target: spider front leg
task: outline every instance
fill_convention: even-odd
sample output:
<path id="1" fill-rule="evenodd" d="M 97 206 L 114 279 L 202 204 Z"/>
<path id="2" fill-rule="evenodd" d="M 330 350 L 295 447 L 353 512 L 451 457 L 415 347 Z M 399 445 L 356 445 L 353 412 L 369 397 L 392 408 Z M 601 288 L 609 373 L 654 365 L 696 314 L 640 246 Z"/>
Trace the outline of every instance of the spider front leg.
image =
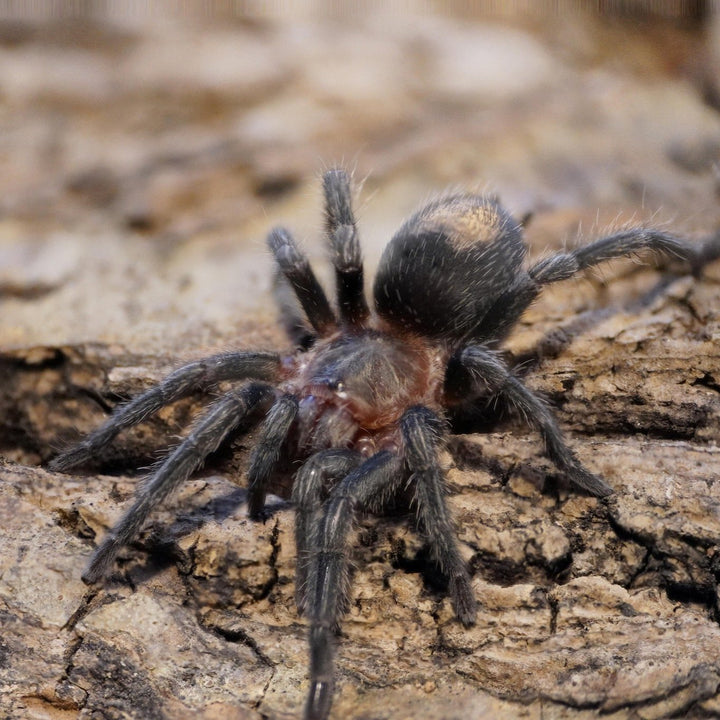
<path id="1" fill-rule="evenodd" d="M 330 242 L 333 263 L 335 268 L 338 303 L 341 319 L 351 326 L 362 326 L 370 315 L 364 293 L 363 264 L 355 220 L 352 208 L 350 183 L 347 173 L 340 169 L 333 169 L 324 174 L 323 181 L 327 232 Z"/>
<path id="2" fill-rule="evenodd" d="M 197 391 L 207 390 L 223 381 L 235 381 L 247 379 L 274 381 L 280 376 L 280 358 L 277 353 L 265 352 L 238 352 L 221 354 L 183 366 L 171 374 L 160 383 L 128 402 L 119 406 L 108 420 L 78 444 L 55 458 L 48 464 L 52 471 L 64 471 L 90 461 L 121 431 L 143 421 L 163 407 Z"/>
<path id="3" fill-rule="evenodd" d="M 310 621 L 310 663 L 311 685 L 305 709 L 305 720 L 325 720 L 329 714 L 334 688 L 334 636 L 346 606 L 349 580 L 346 538 L 354 524 L 356 512 L 363 509 L 381 506 L 396 493 L 402 478 L 402 462 L 395 453 L 385 450 L 374 455 L 344 478 L 332 491 L 324 507 L 317 531 L 311 534 L 318 540 L 311 551 L 308 576 L 307 609 Z"/>
<path id="4" fill-rule="evenodd" d="M 458 547 L 451 517 L 446 503 L 442 469 L 437 459 L 437 447 L 439 443 L 442 423 L 435 413 L 421 405 L 407 410 L 401 420 L 401 430 L 404 442 L 404 455 L 407 466 L 412 474 L 411 479 L 415 492 L 415 508 L 420 527 L 429 542 L 434 559 L 448 579 L 451 599 L 457 617 L 467 626 L 475 621 L 477 606 L 471 584 L 471 579 Z"/>
<path id="5" fill-rule="evenodd" d="M 121 548 L 129 543 L 142 527 L 152 509 L 160 503 L 182 482 L 188 479 L 197 468 L 201 466 L 207 456 L 214 452 L 251 412 L 271 400 L 275 393 L 272 387 L 266 384 L 254 383 L 236 391 L 231 391 L 218 400 L 193 428 L 191 432 L 165 460 L 157 470 L 140 488 L 132 505 L 107 535 L 94 553 L 82 578 L 88 584 L 98 582 L 107 571 Z"/>
<path id="6" fill-rule="evenodd" d="M 500 394 L 515 408 L 528 423 L 539 431 L 544 441 L 547 455 L 567 476 L 572 483 L 594 496 L 603 497 L 614 492 L 603 480 L 586 469 L 567 445 L 548 405 L 523 384 L 507 367 L 499 355 L 480 345 L 467 346 L 451 359 L 446 376 L 446 394 L 453 399 L 458 399 Z"/>
<path id="7" fill-rule="evenodd" d="M 325 293 L 315 275 L 305 254 L 301 252 L 289 231 L 284 228 L 275 228 L 269 234 L 267 240 L 268 245 L 274 256 L 279 268 L 292 288 L 311 325 L 317 334 L 325 337 L 337 329 L 337 321 Z"/>
<path id="8" fill-rule="evenodd" d="M 330 486 L 347 475 L 360 464 L 362 457 L 359 453 L 348 449 L 328 449 L 317 453 L 308 459 L 296 475 L 292 491 L 292 500 L 296 507 L 295 527 L 296 549 L 296 604 L 300 615 L 306 610 L 308 592 L 307 581 L 311 549 L 319 544 L 316 533 L 319 528 L 317 520 L 325 497 Z"/>

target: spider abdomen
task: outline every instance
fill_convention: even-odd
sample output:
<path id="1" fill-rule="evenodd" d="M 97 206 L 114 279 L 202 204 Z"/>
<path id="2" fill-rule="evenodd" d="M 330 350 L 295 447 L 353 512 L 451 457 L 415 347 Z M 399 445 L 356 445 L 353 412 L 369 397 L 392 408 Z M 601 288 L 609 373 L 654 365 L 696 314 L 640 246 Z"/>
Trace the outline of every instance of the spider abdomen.
<path id="1" fill-rule="evenodd" d="M 374 285 L 375 304 L 379 315 L 394 326 L 432 337 L 441 337 L 453 340 L 471 337 L 497 299 L 517 275 L 522 265 L 526 251 L 519 224 L 492 198 L 478 195 L 460 194 L 442 198 L 426 206 L 412 216 L 393 237 L 382 255 Z"/>

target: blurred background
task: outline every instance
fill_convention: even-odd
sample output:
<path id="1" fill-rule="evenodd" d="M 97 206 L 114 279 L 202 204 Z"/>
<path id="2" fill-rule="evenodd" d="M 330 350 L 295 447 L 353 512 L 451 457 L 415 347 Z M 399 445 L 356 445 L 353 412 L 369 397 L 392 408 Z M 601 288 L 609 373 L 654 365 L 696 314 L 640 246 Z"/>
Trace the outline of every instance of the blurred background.
<path id="1" fill-rule="evenodd" d="M 269 294 L 271 267 L 263 238 L 274 223 L 290 225 L 315 261 L 324 259 L 319 175 L 339 163 L 352 170 L 358 191 L 357 211 L 370 272 L 383 246 L 410 210 L 448 186 L 493 191 L 517 218 L 533 215 L 527 231 L 535 254 L 630 220 L 669 223 L 678 231 L 707 231 L 717 224 L 720 148 L 718 17 L 711 2 L 479 3 L 407 0 L 388 3 L 314 2 L 85 2 L 3 3 L 0 38 L 0 348 L 5 350 L 95 342 L 118 343 L 133 351 L 177 352 L 245 343 L 248 316 L 254 329 L 274 320 Z"/>

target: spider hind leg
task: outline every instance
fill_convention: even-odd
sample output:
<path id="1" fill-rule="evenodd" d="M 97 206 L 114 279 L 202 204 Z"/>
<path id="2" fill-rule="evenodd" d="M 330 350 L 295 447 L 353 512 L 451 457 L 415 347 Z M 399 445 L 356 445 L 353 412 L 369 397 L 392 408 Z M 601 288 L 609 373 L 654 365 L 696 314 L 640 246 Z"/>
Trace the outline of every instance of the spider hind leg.
<path id="1" fill-rule="evenodd" d="M 337 321 L 326 295 L 310 265 L 308 258 L 298 247 L 290 232 L 284 228 L 279 227 L 272 230 L 267 238 L 268 245 L 274 256 L 278 266 L 292 288 L 308 320 L 316 333 L 321 336 L 327 336 L 337 329 Z"/>
<path id="2" fill-rule="evenodd" d="M 646 250 L 677 258 L 688 263 L 694 274 L 699 274 L 703 266 L 720 255 L 720 232 L 702 242 L 696 243 L 663 231 L 644 228 L 636 228 L 619 232 L 596 240 L 567 253 L 558 253 L 536 263 L 529 271 L 530 276 L 539 286 L 568 279 L 583 270 L 613 259 L 627 257 Z"/>
<path id="3" fill-rule="evenodd" d="M 498 354 L 480 345 L 470 344 L 452 359 L 445 387 L 450 388 L 455 396 L 461 391 L 468 397 L 499 394 L 532 426 L 539 431 L 544 441 L 547 455 L 566 475 L 574 485 L 597 497 L 604 497 L 613 493 L 613 489 L 599 477 L 587 470 L 568 446 L 549 406 L 512 374 Z"/>

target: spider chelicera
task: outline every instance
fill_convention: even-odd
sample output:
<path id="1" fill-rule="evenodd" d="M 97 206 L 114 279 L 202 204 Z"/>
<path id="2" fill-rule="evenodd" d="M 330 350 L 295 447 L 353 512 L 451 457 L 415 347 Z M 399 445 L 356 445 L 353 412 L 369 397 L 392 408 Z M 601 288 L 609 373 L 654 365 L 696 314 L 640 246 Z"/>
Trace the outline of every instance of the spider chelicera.
<path id="1" fill-rule="evenodd" d="M 285 228 L 274 229 L 267 240 L 279 268 L 276 292 L 285 328 L 297 351 L 290 355 L 254 351 L 222 354 L 183 366 L 156 386 L 121 407 L 94 433 L 52 461 L 51 468 L 62 471 L 92 460 L 121 430 L 140 422 L 160 408 L 198 390 L 210 390 L 222 382 L 235 381 L 238 386 L 221 396 L 138 490 L 134 502 L 98 546 L 83 576 L 86 583 L 99 582 L 121 550 L 140 530 L 152 509 L 201 466 L 206 458 L 235 433 L 262 422 L 248 469 L 248 510 L 251 518 L 263 518 L 266 495 L 283 466 L 300 461 L 291 492 L 296 509 L 296 606 L 309 617 L 310 687 L 305 709 L 306 720 L 328 718 L 334 689 L 334 639 L 349 596 L 348 536 L 359 512 L 382 512 L 402 494 L 409 497 L 418 526 L 447 582 L 455 615 L 465 625 L 473 624 L 477 610 L 469 573 L 459 551 L 445 497 L 444 475 L 437 455 L 454 417 L 476 404 L 498 396 L 541 433 L 547 454 L 575 487 L 600 498 L 613 490 L 584 466 L 566 444 L 551 410 L 508 366 L 497 348 L 543 288 L 605 261 L 648 249 L 685 260 L 695 272 L 720 253 L 719 234 L 697 245 L 663 231 L 639 228 L 622 231 L 523 268 L 527 250 L 520 227 L 493 197 L 456 193 L 434 200 L 409 218 L 385 248 L 374 283 L 374 314 L 368 307 L 363 290 L 363 269 L 348 175 L 336 168 L 324 174 L 326 229 L 336 277 L 337 307 L 334 311 L 305 257 Z"/>

